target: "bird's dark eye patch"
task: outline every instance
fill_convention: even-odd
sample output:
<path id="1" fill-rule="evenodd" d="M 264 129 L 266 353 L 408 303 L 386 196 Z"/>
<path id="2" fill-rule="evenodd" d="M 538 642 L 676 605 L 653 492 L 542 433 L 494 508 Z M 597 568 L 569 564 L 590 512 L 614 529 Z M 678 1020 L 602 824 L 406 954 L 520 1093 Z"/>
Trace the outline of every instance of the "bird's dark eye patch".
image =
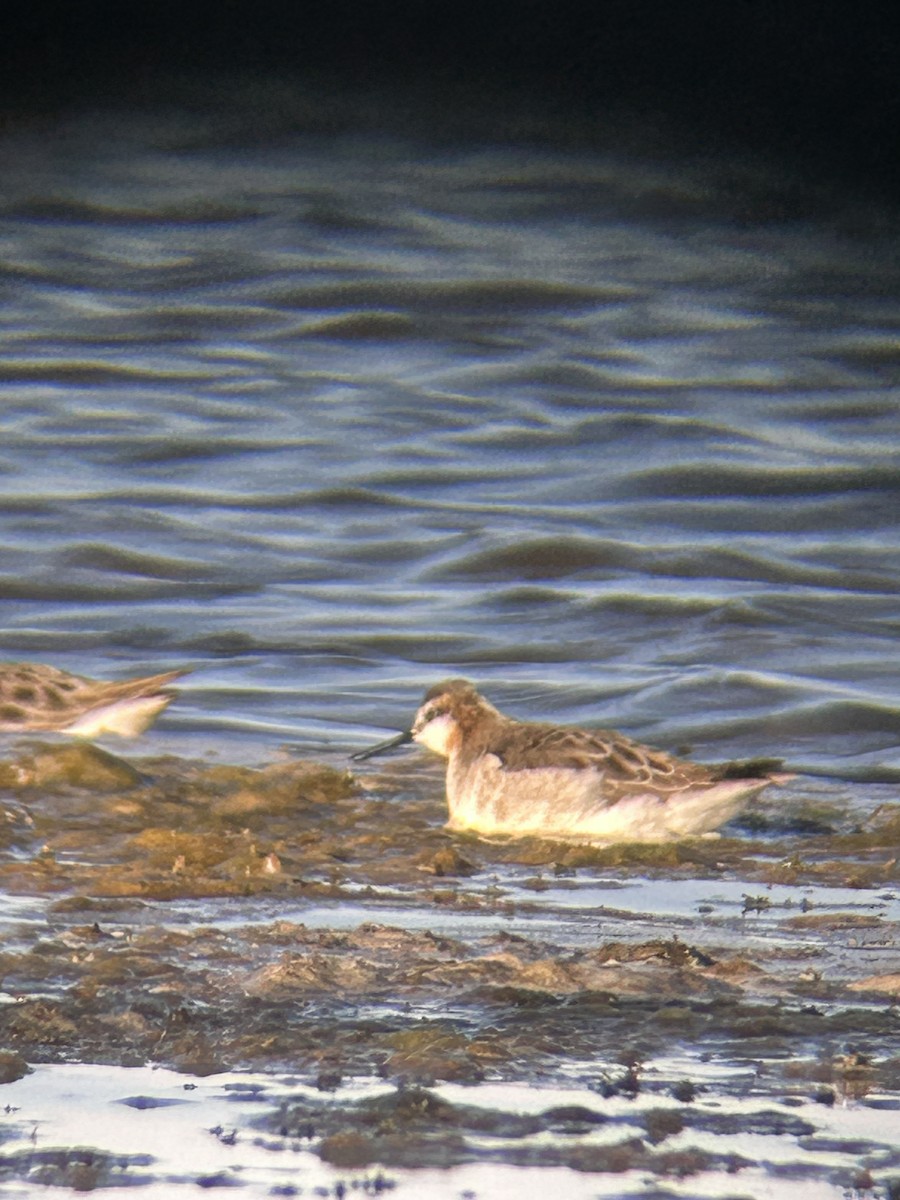
<path id="1" fill-rule="evenodd" d="M 440 709 L 436 707 L 432 707 L 427 710 L 424 715 L 424 722 L 428 723 L 442 715 Z"/>

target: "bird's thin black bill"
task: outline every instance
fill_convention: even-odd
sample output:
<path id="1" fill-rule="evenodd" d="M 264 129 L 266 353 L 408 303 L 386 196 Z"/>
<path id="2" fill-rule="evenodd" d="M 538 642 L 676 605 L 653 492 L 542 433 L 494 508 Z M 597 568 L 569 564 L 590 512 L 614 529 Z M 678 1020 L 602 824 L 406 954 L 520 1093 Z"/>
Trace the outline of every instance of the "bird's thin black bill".
<path id="1" fill-rule="evenodd" d="M 411 731 L 405 731 L 399 735 L 361 751 L 352 754 L 350 758 L 355 761 L 362 761 L 380 754 L 389 750 L 409 743 L 413 741 L 413 736 Z"/>

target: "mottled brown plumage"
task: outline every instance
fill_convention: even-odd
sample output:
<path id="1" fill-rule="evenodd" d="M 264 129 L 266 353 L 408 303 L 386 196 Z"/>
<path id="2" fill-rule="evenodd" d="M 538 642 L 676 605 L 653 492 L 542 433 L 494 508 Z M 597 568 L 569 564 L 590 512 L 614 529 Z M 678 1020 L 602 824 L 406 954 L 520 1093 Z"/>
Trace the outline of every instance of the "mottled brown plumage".
<path id="1" fill-rule="evenodd" d="M 35 663 L 0 663 L 0 732 L 13 733 L 57 731 L 90 738 L 106 731 L 128 737 L 142 732 L 176 695 L 167 686 L 186 672 L 180 670 L 122 681 L 100 681 L 72 674 L 48 665 Z"/>
<path id="2" fill-rule="evenodd" d="M 735 814 L 748 799 L 770 784 L 787 778 L 772 773 L 773 763 L 708 767 L 655 750 L 614 731 L 568 728 L 546 723 L 516 721 L 500 713 L 466 680 L 450 679 L 428 690 L 409 732 L 354 757 L 361 758 L 405 741 L 415 740 L 448 758 L 447 791 L 451 827 L 474 829 L 484 833 L 526 833 L 594 840 L 655 840 L 712 830 Z"/>

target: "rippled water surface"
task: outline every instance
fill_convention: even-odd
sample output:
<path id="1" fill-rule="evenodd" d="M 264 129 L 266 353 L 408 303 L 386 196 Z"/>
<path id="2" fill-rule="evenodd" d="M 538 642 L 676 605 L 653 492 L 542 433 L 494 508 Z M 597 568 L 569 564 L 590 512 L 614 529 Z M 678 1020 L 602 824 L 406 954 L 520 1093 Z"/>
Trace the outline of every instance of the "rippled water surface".
<path id="1" fill-rule="evenodd" d="M 469 674 L 517 714 L 612 723 L 671 745 L 687 739 L 707 754 L 778 748 L 794 763 L 849 776 L 897 768 L 897 453 L 900 304 L 896 227 L 887 214 L 842 200 L 794 197 L 787 183 L 744 166 L 662 166 L 594 153 L 499 145 L 432 147 L 393 139 L 292 135 L 261 144 L 182 119 L 88 119 L 4 138 L 0 262 L 2 266 L 2 650 L 10 657 L 35 657 L 99 674 L 188 662 L 196 673 L 164 727 L 204 749 L 239 738 L 344 748 L 404 719 L 423 686 L 450 672 Z"/>
<path id="2" fill-rule="evenodd" d="M 317 132 L 314 120 L 259 134 L 249 122 L 171 113 L 82 116 L 4 131 L 0 146 L 0 653 L 106 678 L 189 666 L 180 697 L 141 742 L 142 753 L 259 764 L 284 752 L 344 766 L 347 754 L 408 721 L 423 689 L 446 675 L 467 674 L 512 715 L 611 726 L 668 749 L 688 746 L 699 759 L 776 753 L 800 773 L 785 801 L 788 814 L 828 814 L 845 833 L 895 802 L 900 770 L 898 699 L 900 272 L 896 215 L 869 202 L 798 182 L 759 162 L 675 159 L 486 138 L 479 142 Z M 642 870 L 618 878 L 588 870 L 576 889 L 546 898 L 549 928 L 560 913 L 626 910 Z M 852 889 L 882 887 L 878 921 L 896 901 L 888 844 L 878 880 L 832 872 L 810 902 L 850 909 Z M 854 1128 L 844 1146 L 817 1159 L 827 1133 L 815 1134 L 806 1181 L 827 1180 L 829 1198 L 853 1182 Z M 504 1195 L 518 1176 L 469 1175 L 459 1161 L 453 1189 L 422 1176 L 432 1195 Z M 410 768 L 402 794 L 433 799 L 428 828 L 440 825 L 440 775 Z M 672 895 L 673 920 L 695 916 L 704 886 L 686 879 Z M 735 869 L 710 902 L 731 905 L 758 886 Z M 768 1126 L 753 1170 L 783 1180 Z M 722 1158 L 705 1184 L 664 1194 L 723 1194 Z M 877 969 L 890 972 L 896 912 L 877 951 Z M 432 925 L 427 905 L 404 920 L 413 929 Z M 897 1163 L 880 1144 L 871 1168 Z M 475 937 L 506 919 L 495 909 Z M 830 1035 L 829 1055 L 853 1042 Z M 363 921 L 371 879 L 359 884 Z M 619 1194 L 641 1191 L 632 1174 Z"/>

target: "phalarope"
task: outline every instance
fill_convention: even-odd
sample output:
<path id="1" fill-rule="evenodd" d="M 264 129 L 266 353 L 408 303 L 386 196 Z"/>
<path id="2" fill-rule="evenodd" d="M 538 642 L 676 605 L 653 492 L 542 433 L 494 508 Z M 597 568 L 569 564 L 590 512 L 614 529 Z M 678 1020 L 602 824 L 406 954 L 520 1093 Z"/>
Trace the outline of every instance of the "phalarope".
<path id="1" fill-rule="evenodd" d="M 91 739 L 105 732 L 125 737 L 132 737 L 144 731 L 176 695 L 166 686 L 187 672 L 176 670 L 152 676 L 119 681 L 99 681 L 69 673 L 47 665 L 35 663 L 0 663 L 0 732 L 15 733 L 55 731 Z"/>
<path id="2" fill-rule="evenodd" d="M 446 787 L 450 829 L 467 829 L 486 835 L 527 835 L 601 841 L 655 841 L 710 832 L 728 820 L 762 789 L 792 776 L 773 772 L 774 762 L 706 766 L 670 756 L 609 730 L 590 731 L 546 723 L 522 722 L 503 715 L 464 679 L 450 679 L 429 690 L 408 731 L 351 756 L 359 761 L 414 740 L 448 759 Z"/>

